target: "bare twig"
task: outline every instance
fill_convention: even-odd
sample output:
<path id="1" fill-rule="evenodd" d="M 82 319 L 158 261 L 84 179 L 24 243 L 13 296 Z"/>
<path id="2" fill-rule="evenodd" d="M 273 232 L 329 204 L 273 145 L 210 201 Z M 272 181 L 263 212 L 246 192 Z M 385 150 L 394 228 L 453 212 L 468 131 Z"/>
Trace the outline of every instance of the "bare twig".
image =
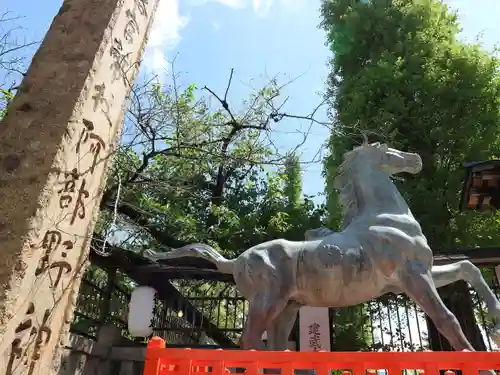
<path id="1" fill-rule="evenodd" d="M 173 231 L 158 227 L 160 222 L 171 222 L 166 211 L 159 210 L 151 211 L 154 207 L 143 208 L 127 200 L 127 190 L 141 189 L 153 199 L 157 191 L 176 200 L 193 200 L 193 194 L 217 205 L 223 201 L 226 187 L 235 186 L 232 181 L 243 181 L 260 166 L 283 166 L 289 152 L 281 153 L 271 138 L 272 132 L 271 125 L 281 122 L 286 118 L 310 121 L 309 127 L 304 132 L 294 131 L 302 135 L 301 141 L 293 148 L 293 153 L 305 142 L 313 124 L 320 121 L 315 118 L 322 101 L 310 114 L 305 116 L 290 114 L 284 111 L 288 98 L 276 103 L 282 88 L 274 78 L 270 79 L 267 90 L 259 90 L 246 105 L 243 115 L 239 115 L 229 104 L 229 96 L 234 79 L 234 70 L 231 69 L 223 97 L 207 86 L 201 88 L 216 100 L 222 109 L 222 115 L 212 116 L 205 97 L 186 102 L 178 82 L 174 59 L 171 64 L 171 85 L 162 85 L 154 78 L 132 87 L 131 104 L 127 112 L 126 132 L 121 146 L 123 158 L 116 163 L 117 171 L 122 177 L 123 198 L 117 208 L 119 214 L 164 245 L 172 248 L 184 243 L 167 234 Z M 172 160 L 172 175 L 157 175 L 156 169 L 152 168 L 159 155 Z M 113 185 L 105 192 L 101 207 L 110 210 L 117 187 Z M 203 220 L 207 231 L 214 225 L 219 225 L 219 221 L 209 213 Z M 317 162 L 317 154 L 310 160 L 300 162 L 306 165 Z M 129 150 L 142 154 L 142 158 L 132 157 Z M 245 144 L 244 152 L 234 152 L 241 144 Z M 176 171 L 184 165 L 180 176 Z M 270 150 L 261 154 L 261 150 Z"/>

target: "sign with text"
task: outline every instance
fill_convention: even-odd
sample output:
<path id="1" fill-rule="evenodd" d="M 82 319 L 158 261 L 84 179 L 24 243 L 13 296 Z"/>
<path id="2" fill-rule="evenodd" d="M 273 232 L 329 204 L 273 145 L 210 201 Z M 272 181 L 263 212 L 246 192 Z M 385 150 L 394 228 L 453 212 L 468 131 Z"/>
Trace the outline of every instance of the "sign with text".
<path id="1" fill-rule="evenodd" d="M 320 351 L 322 350 L 327 351 L 331 351 L 329 312 L 327 307 L 313 307 L 305 306 L 300 309 L 299 316 L 300 349 L 300 351 L 307 352 Z"/>

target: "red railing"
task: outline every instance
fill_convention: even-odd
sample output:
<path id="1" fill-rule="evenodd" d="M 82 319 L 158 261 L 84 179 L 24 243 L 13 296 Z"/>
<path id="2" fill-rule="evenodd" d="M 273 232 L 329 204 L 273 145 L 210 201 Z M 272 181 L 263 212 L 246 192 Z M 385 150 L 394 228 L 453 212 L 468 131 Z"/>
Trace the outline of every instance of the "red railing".
<path id="1" fill-rule="evenodd" d="M 338 370 L 343 375 L 364 375 L 381 370 L 387 370 L 389 375 L 401 375 L 401 370 L 418 370 L 413 374 L 439 375 L 439 370 L 446 370 L 450 375 L 454 372 L 449 370 L 461 370 L 463 375 L 478 375 L 478 370 L 500 369 L 500 352 L 294 352 L 288 351 L 278 352 L 268 351 L 177 349 L 165 348 L 165 340 L 154 337 L 147 345 L 144 375 L 226 375 L 230 372 L 235 373 L 235 368 L 242 369 L 237 372 L 246 375 L 258 375 L 264 373 L 263 369 L 280 369 L 282 375 L 294 375 L 294 370 L 315 370 L 315 375 L 332 375 L 332 371 Z M 272 373 L 280 373 L 276 370 Z"/>

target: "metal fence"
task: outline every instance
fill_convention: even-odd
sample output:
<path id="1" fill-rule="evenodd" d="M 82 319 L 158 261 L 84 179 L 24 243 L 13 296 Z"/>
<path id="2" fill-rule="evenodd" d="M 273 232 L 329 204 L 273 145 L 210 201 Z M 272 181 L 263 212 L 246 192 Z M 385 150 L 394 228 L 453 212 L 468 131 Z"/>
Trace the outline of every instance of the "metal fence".
<path id="1" fill-rule="evenodd" d="M 187 311 L 186 304 L 181 301 L 157 301 L 157 307 L 154 322 L 154 334 L 165 338 L 169 344 L 173 346 L 177 345 L 184 346 L 194 344 L 198 346 L 218 347 L 218 343 L 212 338 L 215 330 L 226 337 L 236 345 L 243 326 L 248 304 L 236 291 L 234 285 L 216 282 L 198 282 L 181 280 L 171 282 L 185 297 L 189 304 L 201 313 L 201 321 L 196 322 L 194 314 Z"/>
<path id="2" fill-rule="evenodd" d="M 172 284 L 185 296 L 185 301 L 176 300 L 164 301 L 157 300 L 153 324 L 155 335 L 164 337 L 171 346 L 212 347 L 219 347 L 219 343 L 213 338 L 215 331 L 223 335 L 236 345 L 244 324 L 244 320 L 248 309 L 248 303 L 237 292 L 234 286 L 226 283 L 182 280 L 172 280 Z M 429 326 L 425 315 L 413 302 L 403 295 L 387 295 L 359 306 L 340 309 L 330 309 L 332 332 L 332 350 L 337 351 L 384 351 L 391 350 L 416 351 L 429 348 Z M 121 328 L 124 336 L 129 337 L 126 327 L 128 304 L 130 300 L 130 293 L 134 285 L 133 281 L 118 273 L 112 280 L 104 271 L 93 267 L 86 274 L 81 287 L 72 331 L 90 337 L 95 337 L 99 327 L 110 322 Z M 493 322 L 487 317 L 485 303 L 471 289 L 470 294 L 474 311 L 475 319 L 488 350 L 497 349 L 486 334 Z M 500 287 L 490 268 L 485 268 L 483 272 L 487 281 L 498 296 Z M 186 309 L 189 304 L 197 309 L 197 316 L 193 314 L 193 309 Z M 297 340 L 298 336 L 295 330 L 293 339 Z"/>
<path id="3" fill-rule="evenodd" d="M 118 272 L 116 274 L 111 275 L 106 271 L 96 267 L 90 266 L 87 270 L 82 281 L 75 311 L 74 320 L 71 327 L 71 331 L 87 337 L 95 339 L 98 331 L 101 326 L 111 323 L 121 328 L 123 336 L 128 336 L 127 323 L 128 305 L 130 301 L 130 292 L 135 285 L 133 281 L 126 276 Z"/>

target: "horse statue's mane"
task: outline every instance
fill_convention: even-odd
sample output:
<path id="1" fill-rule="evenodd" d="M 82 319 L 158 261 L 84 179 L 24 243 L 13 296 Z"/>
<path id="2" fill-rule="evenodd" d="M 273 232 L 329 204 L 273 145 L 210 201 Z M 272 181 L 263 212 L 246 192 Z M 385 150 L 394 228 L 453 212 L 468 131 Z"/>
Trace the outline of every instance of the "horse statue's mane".
<path id="1" fill-rule="evenodd" d="M 360 154 L 360 151 L 370 147 L 375 148 L 380 148 L 385 145 L 377 142 L 372 144 L 365 143 L 352 149 L 344 154 L 343 161 L 339 168 L 339 171 L 334 181 L 334 187 L 339 190 L 340 204 L 342 208 L 343 217 L 342 226 L 344 228 L 359 214 L 359 210 L 361 195 L 357 193 L 357 187 L 355 183 L 355 179 L 352 178 L 352 173 L 355 162 Z"/>

